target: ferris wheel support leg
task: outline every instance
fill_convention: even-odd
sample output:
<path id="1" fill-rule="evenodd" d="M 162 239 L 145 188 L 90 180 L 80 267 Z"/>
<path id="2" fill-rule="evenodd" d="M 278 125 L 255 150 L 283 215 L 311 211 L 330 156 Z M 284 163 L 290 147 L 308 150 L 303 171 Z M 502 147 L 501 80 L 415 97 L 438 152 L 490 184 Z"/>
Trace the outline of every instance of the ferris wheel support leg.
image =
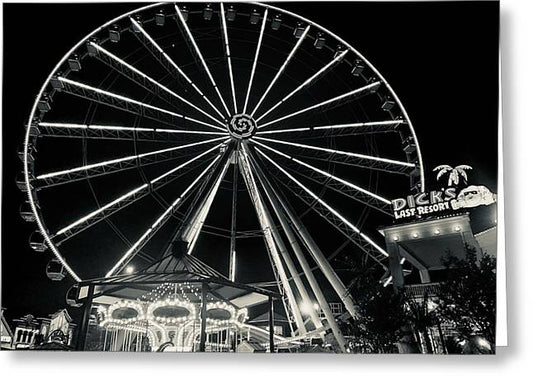
<path id="1" fill-rule="evenodd" d="M 281 198 L 278 197 L 267 179 L 261 171 L 254 169 L 257 173 L 259 180 L 266 192 L 270 202 L 280 222 L 286 236 L 310 285 L 320 307 L 324 313 L 327 321 L 339 345 L 343 351 L 347 350 L 344 337 L 336 322 L 335 318 L 332 313 L 328 303 L 309 265 L 293 231 L 286 217 L 282 212 Z M 318 320 L 316 314 L 312 315 Z M 319 326 L 314 325 L 318 328 Z"/>
<path id="2" fill-rule="evenodd" d="M 306 333 L 305 325 L 293 291 L 291 287 L 284 267 L 278 252 L 278 248 L 274 236 L 275 227 L 272 223 L 266 207 L 261 197 L 252 173 L 250 165 L 249 165 L 245 148 L 241 148 L 241 152 L 239 152 L 240 160 L 239 164 L 242 170 L 243 176 L 246 183 L 262 229 L 266 247 L 272 261 L 274 272 L 277 273 L 281 281 L 282 289 L 286 294 L 289 302 L 290 311 L 294 317 L 298 331 L 300 335 Z"/>
<path id="3" fill-rule="evenodd" d="M 277 229 L 275 228 L 275 224 L 271 215 L 267 208 L 265 206 L 265 213 L 266 219 L 271 229 L 274 240 L 283 259 L 287 267 L 305 306 L 312 306 L 313 304 L 308 292 L 301 279 L 297 269 L 281 236 Z M 316 329 L 319 329 L 322 325 L 315 311 L 311 308 L 309 315 Z M 269 202 L 273 205 L 275 213 L 278 214 L 278 209 L 276 209 L 270 194 L 266 192 Z M 260 176 L 256 172 L 259 182 L 265 187 Z M 254 170 L 253 165 L 250 165 L 251 169 Z M 261 199 L 259 192 L 258 194 Z M 246 145 L 245 147 L 248 151 Z"/>
<path id="4" fill-rule="evenodd" d="M 230 250 L 229 263 L 229 279 L 234 282 L 236 278 L 236 223 L 237 205 L 238 183 L 238 175 L 239 177 L 238 168 L 239 170 L 238 162 L 237 151 L 234 151 L 233 156 L 234 169 L 233 171 L 232 194 L 232 207 L 231 230 Z"/>
<path id="5" fill-rule="evenodd" d="M 357 318 L 358 316 L 355 305 L 346 287 L 335 272 L 326 258 L 306 228 L 296 215 L 292 207 L 277 194 L 275 195 L 282 206 L 285 212 L 288 216 L 292 224 L 294 229 L 300 237 L 309 252 L 320 269 L 324 274 L 338 295 L 347 310 L 353 318 Z"/>

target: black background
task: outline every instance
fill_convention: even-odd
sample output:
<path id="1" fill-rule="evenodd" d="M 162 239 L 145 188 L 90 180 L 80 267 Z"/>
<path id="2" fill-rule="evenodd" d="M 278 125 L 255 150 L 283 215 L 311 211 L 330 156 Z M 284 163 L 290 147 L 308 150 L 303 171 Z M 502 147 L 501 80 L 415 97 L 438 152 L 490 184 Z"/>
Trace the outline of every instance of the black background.
<path id="1" fill-rule="evenodd" d="M 439 164 L 468 164 L 473 167 L 472 180 L 486 185 L 496 192 L 497 162 L 498 44 L 499 2 L 363 3 L 329 3 L 284 3 L 282 7 L 314 21 L 345 39 L 373 63 L 395 90 L 409 114 L 419 138 L 429 183 L 435 182 L 430 169 Z M 82 4 L 70 5 L 4 4 L 3 176 L 2 201 L 2 304 L 9 320 L 27 313 L 44 316 L 64 306 L 65 283 L 50 283 L 45 274 L 46 259 L 29 248 L 27 241 L 33 227 L 20 220 L 18 209 L 24 198 L 15 185 L 15 177 L 22 167 L 17 155 L 17 148 L 23 141 L 25 123 L 29 115 L 34 99 L 47 75 L 64 53 L 89 32 L 110 19 L 141 5 L 137 4 Z"/>

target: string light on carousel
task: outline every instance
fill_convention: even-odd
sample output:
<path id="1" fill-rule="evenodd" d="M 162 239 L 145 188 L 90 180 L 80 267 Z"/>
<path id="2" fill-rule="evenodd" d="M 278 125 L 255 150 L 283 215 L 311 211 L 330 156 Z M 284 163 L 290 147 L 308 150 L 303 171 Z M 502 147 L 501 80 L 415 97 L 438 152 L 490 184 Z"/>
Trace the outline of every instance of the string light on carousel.
<path id="1" fill-rule="evenodd" d="M 116 328 L 120 328 L 140 322 L 144 322 L 146 318 L 142 304 L 136 301 L 122 300 L 111 305 L 106 309 L 101 306 L 98 309 L 99 322 L 100 326 L 109 328 L 111 324 Z"/>
<path id="2" fill-rule="evenodd" d="M 218 301 L 216 302 L 207 303 L 206 307 L 206 311 L 207 315 L 206 320 L 207 324 L 218 326 L 224 325 L 233 324 L 240 326 L 248 319 L 247 310 L 246 308 L 238 310 L 231 305 L 225 302 Z"/>
<path id="3" fill-rule="evenodd" d="M 196 318 L 196 310 L 195 305 L 189 302 L 176 299 L 167 299 L 155 302 L 149 305 L 147 311 L 148 320 L 157 322 L 163 324 L 175 325 L 184 323 L 188 321 L 194 321 Z"/>

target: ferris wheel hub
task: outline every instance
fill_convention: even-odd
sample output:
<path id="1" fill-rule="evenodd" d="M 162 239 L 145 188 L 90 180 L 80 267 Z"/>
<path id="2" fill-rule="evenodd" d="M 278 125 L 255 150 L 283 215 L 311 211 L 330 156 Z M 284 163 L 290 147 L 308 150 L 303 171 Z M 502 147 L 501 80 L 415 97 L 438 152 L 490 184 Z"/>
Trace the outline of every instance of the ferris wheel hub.
<path id="1" fill-rule="evenodd" d="M 228 130 L 232 136 L 238 139 L 244 139 L 252 137 L 256 133 L 257 129 L 257 125 L 254 119 L 250 115 L 244 114 L 235 114 L 231 119 L 228 125 Z"/>

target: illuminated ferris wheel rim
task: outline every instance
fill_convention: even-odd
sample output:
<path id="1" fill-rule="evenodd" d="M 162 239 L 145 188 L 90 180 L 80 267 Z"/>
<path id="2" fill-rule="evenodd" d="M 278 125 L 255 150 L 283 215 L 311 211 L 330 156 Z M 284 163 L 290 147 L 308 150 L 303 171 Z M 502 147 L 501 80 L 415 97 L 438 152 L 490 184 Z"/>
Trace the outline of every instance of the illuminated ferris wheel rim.
<path id="1" fill-rule="evenodd" d="M 104 24 L 85 36 L 70 50 L 65 54 L 50 73 L 39 92 L 31 111 L 24 143 L 24 178 L 28 191 L 28 199 L 32 210 L 36 217 L 36 222 L 48 246 L 73 278 L 79 282 L 81 279 L 68 264 L 50 238 L 42 220 L 40 212 L 36 204 L 34 196 L 34 192 L 31 188 L 31 182 L 28 167 L 28 153 L 30 142 L 30 126 L 36 114 L 38 103 L 54 75 L 73 53 L 89 39 L 96 34 L 102 31 L 120 20 L 141 12 L 157 7 L 169 5 L 166 3 L 157 3 L 136 9 L 121 15 Z M 271 5 L 259 3 L 250 3 L 266 9 L 275 11 L 289 16 L 306 23 L 329 35 L 357 55 L 372 71 L 379 79 L 379 83 L 387 88 L 388 91 L 394 99 L 402 113 L 404 123 L 408 125 L 412 138 L 415 142 L 417 155 L 418 168 L 420 172 L 420 181 L 421 190 L 424 190 L 424 170 L 421 153 L 416 134 L 408 115 L 400 100 L 392 88 L 385 79 L 371 63 L 366 58 L 347 42 L 332 32 L 313 22 L 296 14 Z M 266 126 L 271 123 L 260 125 L 258 127 Z M 230 134 L 235 138 L 234 133 L 230 130 Z M 257 130 L 257 124 L 253 123 L 256 127 L 253 129 Z M 251 140 L 253 142 L 258 144 L 257 140 Z M 267 150 L 269 147 L 262 144 Z M 244 137 L 252 137 L 247 135 Z"/>

